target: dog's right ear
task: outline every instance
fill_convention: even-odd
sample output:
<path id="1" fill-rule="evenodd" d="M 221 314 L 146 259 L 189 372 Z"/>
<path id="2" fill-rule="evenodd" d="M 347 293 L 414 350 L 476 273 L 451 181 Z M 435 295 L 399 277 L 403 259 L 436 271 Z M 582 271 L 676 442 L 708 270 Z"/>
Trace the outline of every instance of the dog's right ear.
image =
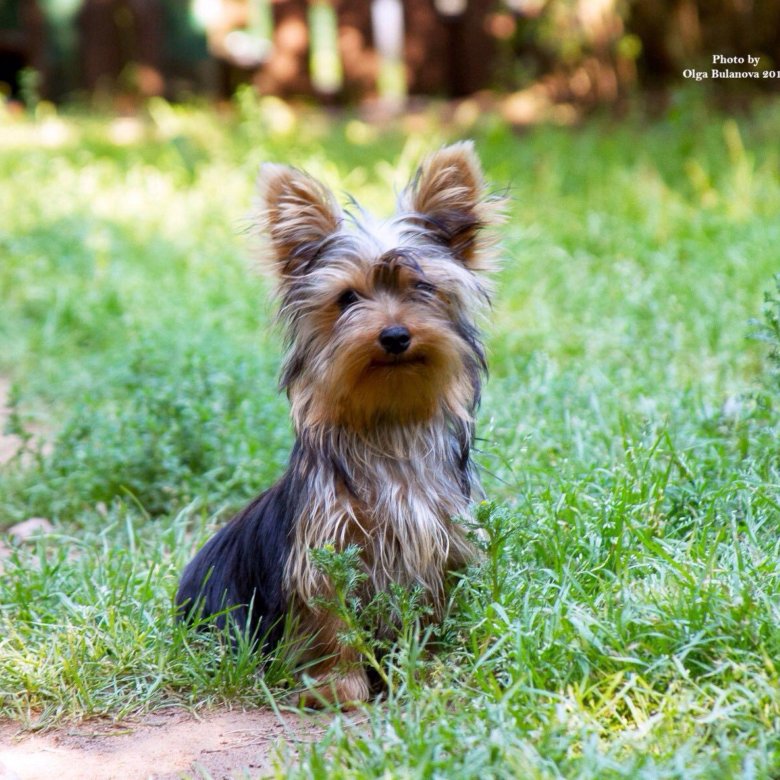
<path id="1" fill-rule="evenodd" d="M 271 243 L 271 258 L 274 269 L 281 278 L 298 275 L 306 272 L 316 258 L 325 240 L 338 230 L 342 219 L 341 211 L 332 193 L 317 180 L 300 170 L 279 164 L 266 163 L 261 166 L 257 186 L 258 195 L 256 215 L 259 230 Z"/>

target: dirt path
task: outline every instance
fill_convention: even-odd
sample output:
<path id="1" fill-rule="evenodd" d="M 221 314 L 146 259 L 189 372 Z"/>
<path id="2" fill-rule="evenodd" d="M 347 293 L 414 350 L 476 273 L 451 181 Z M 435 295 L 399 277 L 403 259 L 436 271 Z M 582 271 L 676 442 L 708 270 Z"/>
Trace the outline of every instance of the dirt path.
<path id="1" fill-rule="evenodd" d="M 283 742 L 293 746 L 320 738 L 326 724 L 323 718 L 284 714 L 281 720 L 269 710 L 240 711 L 207 713 L 199 717 L 177 710 L 154 713 L 142 719 L 119 723 L 87 722 L 68 729 L 30 735 L 18 734 L 18 727 L 9 723 L 0 725 L 0 780 L 177 780 L 181 778 L 211 778 L 215 780 L 266 776 L 272 771 L 275 748 Z"/>

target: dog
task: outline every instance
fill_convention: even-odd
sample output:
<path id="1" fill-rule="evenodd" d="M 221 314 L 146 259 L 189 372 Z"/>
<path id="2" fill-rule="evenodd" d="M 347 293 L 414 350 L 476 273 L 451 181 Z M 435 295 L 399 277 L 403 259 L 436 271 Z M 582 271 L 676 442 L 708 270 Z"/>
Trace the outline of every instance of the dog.
<path id="1" fill-rule="evenodd" d="M 278 164 L 263 164 L 259 176 L 256 220 L 278 288 L 279 312 L 287 349 L 279 380 L 289 399 L 296 439 L 285 474 L 213 536 L 184 570 L 176 598 L 183 615 L 211 617 L 222 626 L 228 618 L 263 639 L 263 650 L 270 651 L 281 639 L 286 616 L 293 615 L 296 636 L 305 641 L 316 698 L 345 707 L 370 698 L 369 677 L 357 651 L 338 641 L 344 623 L 321 603 L 334 592 L 329 578 L 312 560 L 311 549 L 359 547 L 363 575 L 362 595 L 366 600 L 395 584 L 420 590 L 433 620 L 443 617 L 447 574 L 476 560 L 476 549 L 461 522 L 481 490 L 471 457 L 475 416 L 487 364 L 478 322 L 491 299 L 489 276 L 498 254 L 491 228 L 500 221 L 503 198 L 489 193 L 472 143 L 462 142 L 442 148 L 425 159 L 399 198 L 397 214 L 387 221 L 376 221 L 352 201 L 355 213 L 343 211 L 329 189 L 302 171 Z"/>

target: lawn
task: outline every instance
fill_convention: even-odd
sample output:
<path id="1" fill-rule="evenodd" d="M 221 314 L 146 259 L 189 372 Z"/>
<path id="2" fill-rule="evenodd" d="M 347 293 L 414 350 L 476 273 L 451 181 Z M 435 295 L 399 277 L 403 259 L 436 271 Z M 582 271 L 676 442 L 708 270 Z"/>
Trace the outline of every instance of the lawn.
<path id="1" fill-rule="evenodd" d="M 241 94 L 232 113 L 153 102 L 140 120 L 52 113 L 43 106 L 36 118 L 0 117 L 0 375 L 13 381 L 11 429 L 25 437 L 24 451 L 0 469 L 0 529 L 34 516 L 52 520 L 55 533 L 11 547 L 0 580 L 0 716 L 40 729 L 96 715 L 118 718 L 176 703 L 189 707 L 282 702 L 292 676 L 288 663 L 276 661 L 259 676 L 257 657 L 221 638 L 176 626 L 171 605 L 179 571 L 218 524 L 282 472 L 291 442 L 286 402 L 276 390 L 281 347 L 263 277 L 252 271 L 247 239 L 254 177 L 261 160 L 292 162 L 384 213 L 424 153 L 451 139 L 473 136 L 491 182 L 511 188 L 510 218 L 502 231 L 505 262 L 487 331 L 491 372 L 479 417 L 477 452 L 487 499 L 475 512 L 487 535 L 484 560 L 457 583 L 446 622 L 433 632 L 417 630 L 410 605 L 402 638 L 384 662 L 391 685 L 385 702 L 368 707 L 358 730 L 336 716 L 323 739 L 304 749 L 294 771 L 302 777 L 693 778 L 780 777 L 780 293 L 774 275 L 780 271 L 780 104 L 767 104 L 737 118 L 716 113 L 683 92 L 660 120 L 596 118 L 580 127 L 514 131 L 493 115 L 460 113 L 461 124 L 441 124 L 433 111 L 381 128 L 316 112 L 294 113 L 278 102 Z"/>

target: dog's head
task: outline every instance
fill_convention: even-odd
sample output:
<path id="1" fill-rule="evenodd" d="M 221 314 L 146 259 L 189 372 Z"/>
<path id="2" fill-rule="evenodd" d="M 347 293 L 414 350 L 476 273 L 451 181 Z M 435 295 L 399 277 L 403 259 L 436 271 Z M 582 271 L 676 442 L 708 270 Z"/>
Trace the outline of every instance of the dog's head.
<path id="1" fill-rule="evenodd" d="M 365 430 L 379 424 L 406 424 L 427 420 L 438 414 L 469 418 L 478 402 L 485 357 L 477 325 L 478 315 L 489 301 L 489 285 L 484 273 L 492 268 L 493 246 L 484 229 L 498 222 L 501 200 L 488 195 L 479 162 L 470 143 L 459 143 L 428 156 L 402 194 L 396 215 L 386 222 L 375 222 L 362 211 L 352 214 L 342 210 L 329 190 L 304 172 L 282 165 L 264 164 L 259 175 L 258 224 L 268 243 L 268 254 L 280 291 L 280 316 L 286 328 L 289 349 L 281 380 L 289 395 L 297 430 L 336 425 Z"/>

